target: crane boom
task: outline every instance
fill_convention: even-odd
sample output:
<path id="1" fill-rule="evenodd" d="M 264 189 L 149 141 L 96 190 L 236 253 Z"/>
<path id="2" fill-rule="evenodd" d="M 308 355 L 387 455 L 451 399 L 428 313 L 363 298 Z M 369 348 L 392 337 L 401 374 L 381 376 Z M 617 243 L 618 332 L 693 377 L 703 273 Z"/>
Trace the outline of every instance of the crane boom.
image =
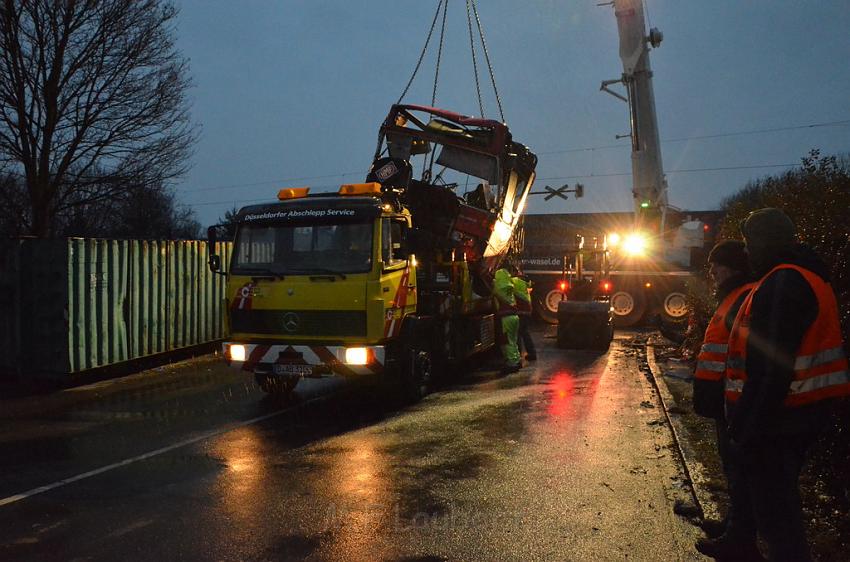
<path id="1" fill-rule="evenodd" d="M 667 196 L 667 184 L 664 176 L 649 57 L 649 46 L 658 47 L 663 37 L 660 31 L 654 28 L 647 34 L 642 0 L 613 0 L 613 6 L 617 20 L 620 46 L 619 52 L 623 67 L 622 77 L 618 80 L 609 80 L 602 83 L 602 89 L 627 102 L 629 107 L 633 188 L 636 217 L 659 213 L 661 232 L 664 228 L 668 203 Z M 606 87 L 614 83 L 622 83 L 626 90 L 626 98 L 610 90 Z"/>

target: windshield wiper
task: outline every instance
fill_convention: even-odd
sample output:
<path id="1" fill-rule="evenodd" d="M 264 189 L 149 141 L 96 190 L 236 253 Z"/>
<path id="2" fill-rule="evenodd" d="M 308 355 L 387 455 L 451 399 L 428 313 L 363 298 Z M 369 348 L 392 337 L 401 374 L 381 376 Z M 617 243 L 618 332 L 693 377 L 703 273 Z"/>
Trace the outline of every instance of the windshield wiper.
<path id="1" fill-rule="evenodd" d="M 261 278 L 284 279 L 283 271 L 275 270 L 271 268 L 242 268 L 233 269 L 232 273 L 239 275 L 249 275 L 255 278 Z"/>
<path id="2" fill-rule="evenodd" d="M 285 272 L 289 274 L 302 275 L 323 274 L 336 276 L 337 274 L 342 280 L 346 280 L 346 275 L 339 271 L 333 270 L 326 268 L 311 268 L 307 269 L 287 269 Z"/>

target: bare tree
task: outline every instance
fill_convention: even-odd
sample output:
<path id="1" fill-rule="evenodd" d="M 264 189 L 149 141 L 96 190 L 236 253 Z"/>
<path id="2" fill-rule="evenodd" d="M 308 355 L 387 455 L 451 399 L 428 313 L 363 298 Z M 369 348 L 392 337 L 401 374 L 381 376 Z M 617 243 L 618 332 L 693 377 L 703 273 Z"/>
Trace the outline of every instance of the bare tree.
<path id="1" fill-rule="evenodd" d="M 15 175 L 0 173 L 0 211 L 0 237 L 15 237 L 27 234 L 29 230 L 28 198 L 21 178 Z"/>
<path id="2" fill-rule="evenodd" d="M 122 190 L 143 183 L 163 185 L 185 173 L 196 132 L 189 118 L 186 90 L 189 86 L 188 63 L 177 51 L 173 40 L 176 8 L 166 0 L 0 0 L 0 171 L 20 175 L 29 197 L 29 233 L 41 237 L 50 236 L 57 214 L 72 212 L 73 208 L 112 198 Z"/>
<path id="3" fill-rule="evenodd" d="M 55 234 L 62 236 L 103 238 L 164 239 L 198 239 L 201 227 L 192 209 L 182 205 L 177 201 L 173 190 L 166 187 L 152 184 L 143 184 L 123 190 L 112 198 L 99 200 L 83 205 L 75 206 L 55 218 Z"/>
<path id="4" fill-rule="evenodd" d="M 238 218 L 239 208 L 234 205 L 233 207 L 225 212 L 224 216 L 218 218 L 218 223 L 223 226 L 228 238 L 232 239 L 235 235 L 238 224 L 237 216 Z"/>

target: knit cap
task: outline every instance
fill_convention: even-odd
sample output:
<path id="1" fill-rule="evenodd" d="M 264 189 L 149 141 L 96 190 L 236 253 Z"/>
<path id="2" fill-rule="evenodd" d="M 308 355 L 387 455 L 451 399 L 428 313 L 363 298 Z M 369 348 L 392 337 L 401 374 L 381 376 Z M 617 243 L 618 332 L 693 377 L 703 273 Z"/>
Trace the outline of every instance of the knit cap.
<path id="1" fill-rule="evenodd" d="M 715 245 L 711 251 L 708 258 L 708 262 L 728 267 L 736 271 L 745 272 L 749 272 L 749 263 L 745 245 L 743 241 L 737 240 L 723 240 Z"/>
<path id="2" fill-rule="evenodd" d="M 777 208 L 763 208 L 750 213 L 741 226 L 742 233 L 746 240 L 748 245 L 754 245 L 766 247 L 785 248 L 793 246 L 796 233 L 794 224 L 788 216 L 781 210 Z"/>
<path id="3" fill-rule="evenodd" d="M 796 232 L 793 222 L 782 210 L 775 208 L 764 208 L 752 212 L 741 225 L 741 231 L 745 239 L 750 262 L 755 272 L 760 275 L 764 273 L 781 260 L 782 256 L 794 248 Z"/>

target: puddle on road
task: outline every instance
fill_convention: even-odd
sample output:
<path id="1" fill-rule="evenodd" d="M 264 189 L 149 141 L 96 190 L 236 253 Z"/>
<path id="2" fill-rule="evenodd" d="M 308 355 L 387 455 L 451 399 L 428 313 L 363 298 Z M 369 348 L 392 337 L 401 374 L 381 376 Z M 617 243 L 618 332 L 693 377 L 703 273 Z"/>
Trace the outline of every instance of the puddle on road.
<path id="1" fill-rule="evenodd" d="M 285 535 L 275 539 L 273 544 L 262 552 L 257 560 L 294 560 L 299 559 L 303 560 L 308 558 L 316 552 L 320 546 L 328 537 L 329 533 L 325 533 L 318 535 L 308 536 L 296 534 Z"/>

